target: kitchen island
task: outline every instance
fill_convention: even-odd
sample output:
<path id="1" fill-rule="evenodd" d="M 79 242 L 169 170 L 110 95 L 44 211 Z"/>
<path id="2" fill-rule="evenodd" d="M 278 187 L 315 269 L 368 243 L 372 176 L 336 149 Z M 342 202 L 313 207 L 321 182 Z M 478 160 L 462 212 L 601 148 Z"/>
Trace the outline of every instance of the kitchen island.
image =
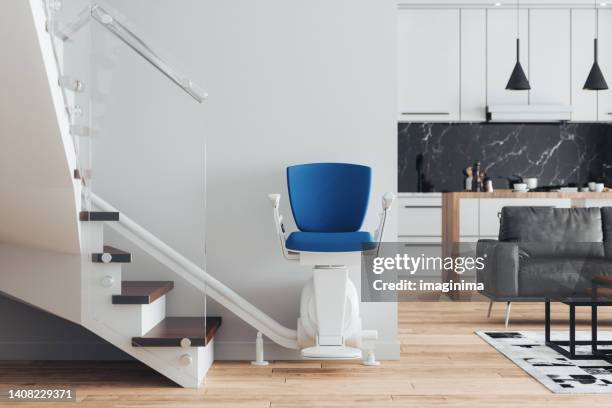
<path id="1" fill-rule="evenodd" d="M 483 238 L 496 239 L 499 231 L 499 214 L 504 206 L 549 206 L 565 208 L 574 207 L 591 207 L 612 206 L 612 191 L 599 193 L 593 192 L 514 192 L 510 190 L 498 190 L 492 193 L 482 192 L 454 192 L 442 193 L 441 213 L 441 240 L 444 247 L 457 242 L 473 242 Z"/>
<path id="2" fill-rule="evenodd" d="M 465 256 L 465 252 L 475 254 L 475 243 L 480 239 L 498 239 L 500 223 L 500 216 L 502 208 L 509 206 L 540 206 L 566 208 L 579 207 L 593 207 L 612 206 L 612 192 L 514 192 L 510 190 L 499 190 L 491 193 L 483 192 L 451 192 L 442 194 L 441 209 L 441 252 L 443 257 L 452 257 Z M 443 271 L 442 278 L 443 282 L 458 281 L 463 277 L 452 271 Z M 452 292 L 448 294 L 451 299 L 460 300 L 460 293 Z"/>

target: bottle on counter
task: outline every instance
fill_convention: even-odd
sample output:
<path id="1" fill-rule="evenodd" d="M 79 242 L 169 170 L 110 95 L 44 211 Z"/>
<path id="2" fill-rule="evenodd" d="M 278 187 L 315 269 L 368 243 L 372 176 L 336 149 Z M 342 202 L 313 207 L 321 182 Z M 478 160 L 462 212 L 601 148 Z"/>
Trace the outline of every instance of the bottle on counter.
<path id="1" fill-rule="evenodd" d="M 491 193 L 494 191 L 493 182 L 491 178 L 487 177 L 485 179 L 484 186 L 484 190 L 489 193 Z"/>
<path id="2" fill-rule="evenodd" d="M 463 171 L 466 176 L 464 180 L 464 190 L 467 191 L 471 191 L 472 187 L 473 177 L 472 168 L 473 167 L 469 166 Z"/>
<path id="3" fill-rule="evenodd" d="M 478 160 L 472 167 L 472 191 L 475 192 L 481 192 L 483 189 L 483 181 L 482 177 L 483 175 L 481 171 L 481 164 Z"/>

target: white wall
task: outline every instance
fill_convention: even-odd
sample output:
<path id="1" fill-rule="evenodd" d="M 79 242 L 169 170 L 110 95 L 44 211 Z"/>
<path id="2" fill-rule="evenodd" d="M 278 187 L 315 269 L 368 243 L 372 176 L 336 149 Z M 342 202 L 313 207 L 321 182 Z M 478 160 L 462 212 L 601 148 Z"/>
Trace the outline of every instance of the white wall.
<path id="1" fill-rule="evenodd" d="M 50 42 L 45 31 L 42 3 L 19 0 L 3 1 L 3 10 L 0 14 L 0 37 L 4 39 L 0 44 L 2 59 L 0 66 L 0 189 L 0 243 L 46 249 L 66 253 L 79 254 L 78 212 L 75 196 L 79 196 L 78 188 L 73 183 L 72 172 L 75 167 L 74 148 L 68 132 L 68 124 L 63 108 L 60 91 L 56 85 L 58 73 L 53 63 L 53 55 Z"/>
<path id="2" fill-rule="evenodd" d="M 374 230 L 382 192 L 397 190 L 397 147 L 395 109 L 395 1 L 382 0 L 256 0 L 221 1 L 109 0 L 105 3 L 128 17 L 131 26 L 155 47 L 178 59 L 195 81 L 202 84 L 212 96 L 204 105 L 198 105 L 118 41 L 94 29 L 95 92 L 94 97 L 94 191 L 194 261 L 203 263 L 203 230 L 207 230 L 207 271 L 288 327 L 295 327 L 298 313 L 299 291 L 310 275 L 309 270 L 283 260 L 278 250 L 267 193 L 283 193 L 282 212 L 291 220 L 285 188 L 285 167 L 290 164 L 319 161 L 341 161 L 367 164 L 374 168 L 373 193 L 366 228 Z M 252 358 L 255 332 L 226 311 L 209 302 L 209 314 L 223 315 L 224 323 L 215 346 L 218 358 Z M 399 346 L 396 340 L 397 311 L 395 304 L 363 304 L 364 327 L 379 329 L 385 357 L 399 357 Z M 169 315 L 195 315 L 203 313 L 203 298 L 179 278 L 168 300 Z M 126 269 L 125 279 L 145 279 L 170 278 L 170 274 L 127 243 L 115 239 L 118 244 L 135 252 L 134 263 Z M 204 217 L 204 148 L 207 144 L 207 218 Z M 267 348 L 269 358 L 294 356 L 280 349 Z M 395 236 L 395 223 L 392 219 L 388 239 Z"/>

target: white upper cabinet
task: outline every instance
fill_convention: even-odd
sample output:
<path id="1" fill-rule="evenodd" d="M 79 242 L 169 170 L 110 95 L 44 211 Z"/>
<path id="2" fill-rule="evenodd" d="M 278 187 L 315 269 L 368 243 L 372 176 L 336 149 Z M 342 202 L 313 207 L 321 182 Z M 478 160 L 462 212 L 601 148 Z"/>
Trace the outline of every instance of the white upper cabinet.
<path id="1" fill-rule="evenodd" d="M 599 47 L 599 64 L 605 79 L 609 87 L 612 86 L 612 10 L 608 9 L 599 9 Z M 598 121 L 612 121 L 612 91 L 609 89 L 604 91 L 590 91 L 598 93 Z M 590 64 L 592 64 L 593 57 L 591 52 Z M 587 48 L 593 49 L 592 41 L 589 48 L 588 44 Z"/>
<path id="2" fill-rule="evenodd" d="M 487 105 L 493 105 L 528 104 L 529 93 L 525 91 L 514 91 L 505 89 L 515 64 L 516 60 L 517 16 L 517 11 L 512 9 L 487 9 Z M 521 64 L 529 80 L 529 35 L 528 10 L 520 10 L 520 58 Z"/>
<path id="3" fill-rule="evenodd" d="M 600 91 L 582 90 L 593 62 L 593 41 L 595 33 L 595 13 L 593 9 L 561 4 L 557 7 L 536 2 L 519 11 L 520 61 L 531 85 L 531 91 L 514 91 L 505 89 L 516 61 L 517 9 L 508 7 L 480 6 L 463 7 L 458 2 L 456 7 L 441 5 L 427 9 L 420 4 L 398 10 L 398 108 L 400 121 L 427 122 L 480 122 L 486 120 L 486 107 L 493 105 L 573 105 L 572 121 L 612 121 L 612 90 Z M 612 7 L 600 6 L 598 11 L 599 31 L 599 63 L 606 80 L 612 87 Z"/>
<path id="4" fill-rule="evenodd" d="M 398 104 L 401 121 L 460 121 L 460 9 L 409 9 L 398 11 Z"/>
<path id="5" fill-rule="evenodd" d="M 487 95 L 486 84 L 486 33 L 486 10 L 482 9 L 463 9 L 461 12 L 461 89 L 460 95 L 461 101 L 461 121 L 486 121 L 486 99 Z"/>
<path id="6" fill-rule="evenodd" d="M 570 73 L 571 59 L 570 44 L 571 40 L 570 36 L 571 18 L 569 9 L 529 9 L 529 77 L 531 88 L 529 92 L 529 103 L 536 105 L 567 105 L 571 103 Z"/>
<path id="7" fill-rule="evenodd" d="M 593 61 L 593 40 L 595 37 L 595 11 L 591 9 L 573 9 L 571 12 L 571 77 L 571 100 L 574 110 L 571 117 L 573 121 L 597 121 L 597 92 L 582 89 L 590 71 Z"/>

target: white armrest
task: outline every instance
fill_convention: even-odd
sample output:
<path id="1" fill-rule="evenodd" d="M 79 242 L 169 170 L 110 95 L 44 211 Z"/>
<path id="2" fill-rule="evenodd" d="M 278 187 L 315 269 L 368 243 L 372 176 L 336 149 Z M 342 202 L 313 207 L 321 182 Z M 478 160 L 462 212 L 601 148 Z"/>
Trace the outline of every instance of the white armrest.
<path id="1" fill-rule="evenodd" d="M 283 223 L 283 218 L 279 211 L 281 194 L 269 194 L 268 197 L 272 203 L 275 226 L 278 237 L 282 255 L 287 259 L 292 260 L 298 259 L 294 254 L 290 254 L 285 245 L 286 236 Z"/>
<path id="2" fill-rule="evenodd" d="M 387 192 L 383 195 L 382 200 L 382 206 L 384 211 L 388 210 L 391 206 L 396 197 L 397 196 L 393 193 L 391 192 Z"/>
<path id="3" fill-rule="evenodd" d="M 279 207 L 280 200 L 281 196 L 280 194 L 269 194 L 268 196 L 272 203 L 273 207 L 273 208 L 278 209 Z"/>
<path id="4" fill-rule="evenodd" d="M 390 209 L 394 200 L 395 200 L 396 196 L 393 192 L 386 192 L 382 197 L 382 212 L 380 215 L 380 219 L 379 226 L 376 232 L 376 236 L 375 238 L 376 242 L 380 243 L 382 241 L 384 233 L 384 229 L 386 222 L 388 212 Z"/>

